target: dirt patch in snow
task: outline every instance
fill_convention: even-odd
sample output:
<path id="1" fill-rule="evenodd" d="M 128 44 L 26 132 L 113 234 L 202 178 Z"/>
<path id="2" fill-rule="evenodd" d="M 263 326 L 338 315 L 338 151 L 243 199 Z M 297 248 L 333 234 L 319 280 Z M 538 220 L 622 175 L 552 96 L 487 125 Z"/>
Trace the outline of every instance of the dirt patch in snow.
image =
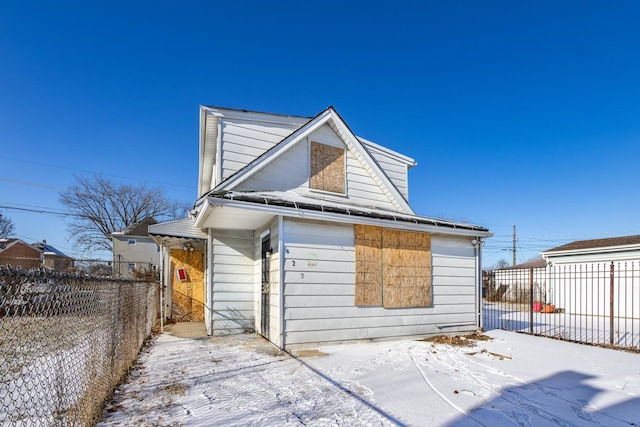
<path id="1" fill-rule="evenodd" d="M 464 335 L 440 335 L 423 339 L 419 341 L 432 342 L 436 344 L 446 344 L 454 346 L 472 347 L 476 345 L 476 341 L 486 341 L 491 340 L 491 338 L 478 332 L 475 332 L 470 334 Z"/>
<path id="2" fill-rule="evenodd" d="M 301 358 L 316 357 L 327 356 L 327 353 L 322 352 L 316 349 L 304 349 L 306 350 L 301 350 L 295 351 L 292 353 L 296 356 Z"/>

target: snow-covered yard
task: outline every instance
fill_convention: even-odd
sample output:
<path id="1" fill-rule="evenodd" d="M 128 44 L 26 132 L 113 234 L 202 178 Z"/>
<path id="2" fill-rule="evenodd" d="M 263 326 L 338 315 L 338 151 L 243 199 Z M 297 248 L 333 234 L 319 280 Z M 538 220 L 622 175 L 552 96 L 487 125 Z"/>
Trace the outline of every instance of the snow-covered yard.
<path id="1" fill-rule="evenodd" d="M 262 339 L 250 334 L 221 338 L 182 338 L 166 333 L 160 335 L 142 354 L 127 383 L 119 388 L 100 425 L 197 426 L 296 426 L 300 425 L 321 426 L 493 426 L 504 425 L 619 426 L 640 425 L 640 355 L 496 330 L 485 335 L 492 339 L 475 341 L 468 346 L 410 340 L 324 346 L 298 353 L 298 359 L 280 352 Z"/>
<path id="2" fill-rule="evenodd" d="M 580 315 L 563 312 L 550 313 L 530 312 L 528 303 L 491 302 L 483 301 L 483 326 L 488 329 L 503 329 L 528 333 L 532 330 L 533 334 L 593 344 L 604 345 L 611 343 L 619 348 L 638 350 L 640 346 L 640 319 L 636 317 L 630 318 L 616 317 L 612 319 L 608 316 Z"/>

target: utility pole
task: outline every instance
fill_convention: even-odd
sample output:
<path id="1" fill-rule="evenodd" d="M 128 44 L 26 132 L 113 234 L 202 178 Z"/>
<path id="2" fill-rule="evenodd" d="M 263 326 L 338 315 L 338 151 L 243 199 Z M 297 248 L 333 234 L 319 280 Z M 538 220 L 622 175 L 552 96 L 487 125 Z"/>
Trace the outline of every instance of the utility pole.
<path id="1" fill-rule="evenodd" d="M 512 248 L 513 256 L 513 264 L 511 265 L 515 266 L 516 264 L 516 225 L 513 225 L 513 250 Z"/>

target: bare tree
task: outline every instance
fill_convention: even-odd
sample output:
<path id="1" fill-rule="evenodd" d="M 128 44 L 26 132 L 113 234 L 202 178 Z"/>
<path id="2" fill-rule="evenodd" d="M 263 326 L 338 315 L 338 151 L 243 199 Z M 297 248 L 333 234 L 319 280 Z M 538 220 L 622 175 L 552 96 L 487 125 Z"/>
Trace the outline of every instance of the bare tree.
<path id="1" fill-rule="evenodd" d="M 133 185 L 117 184 L 97 174 L 92 178 L 76 176 L 74 184 L 60 194 L 60 202 L 70 210 L 71 216 L 67 228 L 72 240 L 81 248 L 85 250 L 112 250 L 111 233 L 122 230 L 128 226 L 150 217 L 159 221 L 177 219 L 185 216 L 188 208 L 185 204 L 169 200 L 161 188 L 148 188 L 145 184 Z"/>
<path id="2" fill-rule="evenodd" d="M 0 212 L 0 238 L 5 238 L 11 236 L 14 232 L 15 228 L 13 223 L 11 219 L 5 216 Z"/>
<path id="3" fill-rule="evenodd" d="M 509 262 L 504 259 L 500 259 L 500 261 L 499 259 L 493 268 L 492 268 L 493 270 L 507 267 L 511 265 Z"/>

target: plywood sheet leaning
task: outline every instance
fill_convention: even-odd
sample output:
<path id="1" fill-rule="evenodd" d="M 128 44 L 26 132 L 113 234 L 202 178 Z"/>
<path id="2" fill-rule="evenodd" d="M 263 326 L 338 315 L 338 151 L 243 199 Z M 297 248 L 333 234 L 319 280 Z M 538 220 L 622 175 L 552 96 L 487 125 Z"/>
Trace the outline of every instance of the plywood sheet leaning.
<path id="1" fill-rule="evenodd" d="M 368 226 L 357 224 L 355 226 L 355 257 L 356 263 L 355 270 L 356 274 L 355 295 L 355 305 L 360 306 L 382 306 L 382 227 Z"/>
<path id="2" fill-rule="evenodd" d="M 171 317 L 178 321 L 200 321 L 204 320 L 204 293 L 203 252 L 198 250 L 188 251 L 180 249 L 172 249 L 170 252 L 171 261 L 172 283 L 172 296 L 173 306 L 171 312 Z M 186 280 L 178 280 L 175 272 L 179 269 L 184 269 L 186 273 Z"/>
<path id="3" fill-rule="evenodd" d="M 344 194 L 345 190 L 345 149 L 315 142 L 311 142 L 310 169 L 310 187 L 314 189 Z"/>
<path id="4" fill-rule="evenodd" d="M 383 229 L 382 233 L 383 275 L 383 304 L 385 308 L 416 307 L 429 307 L 433 304 L 432 291 L 432 276 L 431 243 L 430 235 L 393 230 Z"/>

